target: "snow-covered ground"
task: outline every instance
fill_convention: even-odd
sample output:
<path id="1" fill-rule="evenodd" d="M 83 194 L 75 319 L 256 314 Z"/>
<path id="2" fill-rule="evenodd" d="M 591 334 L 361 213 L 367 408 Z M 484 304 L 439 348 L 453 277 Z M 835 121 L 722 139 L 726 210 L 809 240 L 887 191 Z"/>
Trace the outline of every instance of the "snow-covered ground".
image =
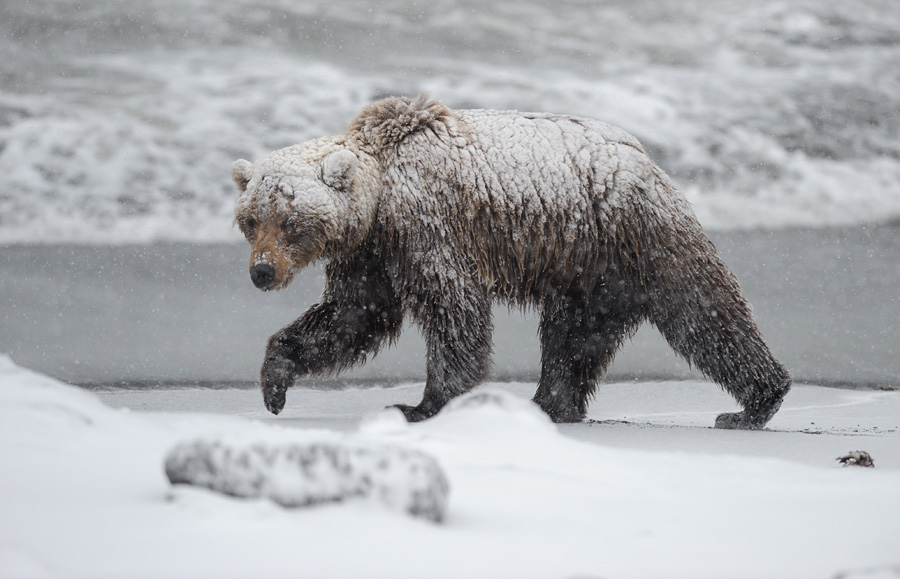
<path id="1" fill-rule="evenodd" d="M 709 428 L 716 413 L 734 406 L 715 386 L 700 382 L 605 384 L 594 402 L 590 422 L 556 427 L 527 401 L 533 384 L 490 384 L 426 422 L 408 426 L 396 412 L 380 410 L 388 403 L 416 401 L 422 385 L 343 391 L 292 390 L 282 416 L 267 415 L 256 391 L 196 389 L 88 392 L 16 366 L 8 357 L 0 358 L 0 577 L 128 578 L 133 577 L 415 577 L 571 577 L 773 577 L 900 577 L 900 392 L 843 390 L 799 385 L 765 432 L 725 432 Z M 189 487 L 171 487 L 162 471 L 165 456 L 177 443 L 201 438 L 226 440 L 234 444 L 339 441 L 409 447 L 435 456 L 446 472 L 451 487 L 446 519 L 440 524 L 426 522 L 361 501 L 306 509 L 286 509 L 264 500 L 241 500 Z M 834 459 L 852 450 L 868 450 L 876 468 L 841 468 Z"/>

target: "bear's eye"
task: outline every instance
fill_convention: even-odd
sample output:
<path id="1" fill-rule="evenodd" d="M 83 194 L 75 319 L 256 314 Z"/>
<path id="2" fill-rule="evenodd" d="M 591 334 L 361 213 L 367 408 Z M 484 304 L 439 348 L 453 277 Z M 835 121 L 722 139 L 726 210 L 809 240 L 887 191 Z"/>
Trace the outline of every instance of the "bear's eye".
<path id="1" fill-rule="evenodd" d="M 295 225 L 295 219 L 289 218 L 283 221 L 280 226 L 282 232 L 288 232 L 294 229 Z"/>
<path id="2" fill-rule="evenodd" d="M 245 220 L 244 225 L 244 229 L 247 231 L 251 231 L 255 229 L 257 225 L 257 223 L 255 219 L 251 217 L 250 217 Z"/>

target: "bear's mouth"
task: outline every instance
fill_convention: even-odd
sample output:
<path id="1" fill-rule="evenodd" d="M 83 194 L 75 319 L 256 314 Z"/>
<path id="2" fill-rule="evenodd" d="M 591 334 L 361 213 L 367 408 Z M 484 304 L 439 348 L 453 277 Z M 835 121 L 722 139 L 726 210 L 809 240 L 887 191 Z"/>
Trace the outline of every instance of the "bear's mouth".
<path id="1" fill-rule="evenodd" d="M 282 281 L 280 282 L 274 282 L 268 285 L 263 286 L 257 285 L 256 286 L 258 289 L 264 292 L 268 292 L 279 291 L 283 289 L 287 286 L 287 281 Z"/>

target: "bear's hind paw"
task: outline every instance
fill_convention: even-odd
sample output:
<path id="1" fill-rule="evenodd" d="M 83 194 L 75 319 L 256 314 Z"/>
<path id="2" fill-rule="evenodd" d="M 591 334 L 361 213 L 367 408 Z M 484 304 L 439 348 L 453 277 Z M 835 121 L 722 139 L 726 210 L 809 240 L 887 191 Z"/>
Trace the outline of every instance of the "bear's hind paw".
<path id="1" fill-rule="evenodd" d="M 748 416 L 746 412 L 740 412 L 736 413 L 723 413 L 717 416 L 715 423 L 715 428 L 722 429 L 755 430 L 762 430 L 765 426 L 767 421 L 754 420 L 752 417 Z"/>

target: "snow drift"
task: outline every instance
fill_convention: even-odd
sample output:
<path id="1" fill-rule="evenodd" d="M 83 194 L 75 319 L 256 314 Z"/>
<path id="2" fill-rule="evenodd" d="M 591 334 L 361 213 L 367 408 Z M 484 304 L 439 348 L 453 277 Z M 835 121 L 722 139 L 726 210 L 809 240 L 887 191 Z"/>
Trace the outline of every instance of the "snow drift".
<path id="1" fill-rule="evenodd" d="M 489 388 L 459 399 L 431 420 L 410 426 L 394 410 L 361 417 L 340 409 L 361 390 L 316 394 L 368 444 L 397 446 L 427 452 L 440 462 L 454 491 L 442 525 L 434 525 L 364 501 L 337 503 L 310 509 L 284 509 L 270 501 L 237 499 L 197 488 L 170 485 L 161 469 L 167 452 L 179 441 L 197 439 L 225 440 L 236 445 L 279 445 L 342 440 L 346 435 L 278 418 L 265 422 L 235 416 L 248 411 L 236 407 L 231 416 L 191 413 L 137 412 L 111 409 L 90 394 L 20 368 L 0 356 L 0 576 L 7 577 L 348 577 L 576 577 L 817 577 L 898 576 L 896 540 L 900 533 L 900 471 L 879 452 L 875 469 L 842 468 L 830 457 L 821 468 L 773 458 L 698 452 L 708 439 L 737 451 L 765 448 L 766 440 L 796 441 L 780 432 L 723 432 L 683 425 L 667 432 L 684 442 L 681 451 L 626 450 L 571 440 L 525 399 Z M 898 393 L 881 393 L 875 405 L 871 393 L 845 393 L 839 399 L 857 402 L 834 406 L 826 390 L 798 390 L 798 397 L 821 425 L 833 414 L 864 424 L 869 414 L 897 408 Z M 571 433 L 598 428 L 612 438 L 621 425 L 584 424 L 567 429 Z M 843 453 L 865 439 L 836 436 L 835 442 Z M 789 397 L 780 427 L 791 426 L 795 410 Z M 146 401 L 178 394 L 158 391 L 141 394 Z M 206 391 L 205 395 L 229 398 L 227 391 Z"/>

